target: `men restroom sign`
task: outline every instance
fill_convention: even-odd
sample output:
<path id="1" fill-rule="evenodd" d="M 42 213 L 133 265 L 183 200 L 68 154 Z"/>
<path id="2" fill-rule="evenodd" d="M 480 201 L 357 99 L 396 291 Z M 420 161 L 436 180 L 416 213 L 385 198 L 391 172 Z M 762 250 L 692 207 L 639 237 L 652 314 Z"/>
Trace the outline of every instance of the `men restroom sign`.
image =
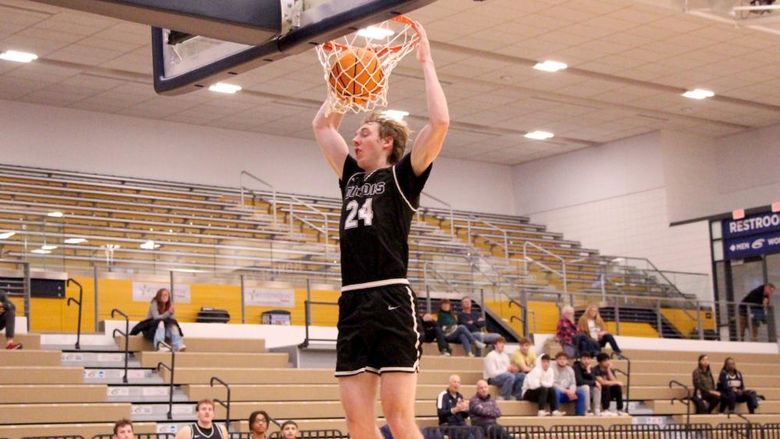
<path id="1" fill-rule="evenodd" d="M 757 256 L 768 253 L 780 252 L 780 213 L 765 213 L 748 216 L 739 220 L 726 219 L 722 221 L 724 253 L 726 259 L 741 259 L 753 256 Z"/>

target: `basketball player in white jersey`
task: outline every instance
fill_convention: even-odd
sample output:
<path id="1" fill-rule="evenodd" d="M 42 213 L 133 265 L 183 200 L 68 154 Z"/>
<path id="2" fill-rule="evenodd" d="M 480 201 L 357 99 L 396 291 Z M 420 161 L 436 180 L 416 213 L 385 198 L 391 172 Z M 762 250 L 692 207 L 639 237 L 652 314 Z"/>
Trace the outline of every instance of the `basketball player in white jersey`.
<path id="1" fill-rule="evenodd" d="M 340 227 L 342 290 L 339 307 L 336 375 L 339 379 L 340 395 L 350 435 L 356 439 L 372 439 L 381 438 L 376 422 L 375 403 L 380 389 L 383 412 L 395 439 L 422 438 L 415 421 L 414 405 L 420 352 L 420 328 L 415 307 L 416 299 L 406 278 L 408 259 L 408 235 L 412 218 L 419 204 L 419 198 L 434 161 L 441 150 L 449 127 L 449 114 L 445 96 L 437 76 L 425 30 L 416 25 L 420 40 L 416 56 L 424 75 L 428 114 L 428 120 L 415 139 L 410 153 L 404 155 L 409 129 L 401 123 L 371 115 L 357 130 L 353 139 L 354 157 L 350 155 L 348 144 L 338 131 L 344 114 L 329 111 L 328 101 L 323 105 L 313 122 L 315 137 L 328 163 L 339 177 L 343 200 Z"/>

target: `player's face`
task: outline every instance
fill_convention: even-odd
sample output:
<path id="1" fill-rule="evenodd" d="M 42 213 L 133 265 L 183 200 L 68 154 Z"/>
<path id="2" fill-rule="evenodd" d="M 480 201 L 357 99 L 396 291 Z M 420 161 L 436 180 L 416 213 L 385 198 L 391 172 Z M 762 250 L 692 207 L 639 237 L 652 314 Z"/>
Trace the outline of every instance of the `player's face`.
<path id="1" fill-rule="evenodd" d="M 214 417 L 214 408 L 212 405 L 204 403 L 205 404 L 201 404 L 197 411 L 197 419 L 201 424 L 205 424 L 210 425 Z"/>
<path id="2" fill-rule="evenodd" d="M 114 439 L 134 439 L 134 433 L 131 425 L 126 425 L 119 428 L 114 436 Z"/>
<path id="3" fill-rule="evenodd" d="M 353 145 L 355 152 L 355 157 L 359 167 L 365 170 L 373 170 L 386 165 L 389 151 L 392 146 L 392 140 L 385 139 L 385 140 L 379 138 L 379 124 L 372 122 L 363 124 L 357 131 L 353 140 Z"/>
<path id="4" fill-rule="evenodd" d="M 297 432 L 298 430 L 297 426 L 291 424 L 287 424 L 282 431 L 282 437 L 285 439 L 295 439 L 297 436 Z"/>
<path id="5" fill-rule="evenodd" d="M 266 433 L 268 426 L 268 422 L 263 415 L 259 414 L 256 418 L 254 422 L 250 427 L 253 433 Z"/>

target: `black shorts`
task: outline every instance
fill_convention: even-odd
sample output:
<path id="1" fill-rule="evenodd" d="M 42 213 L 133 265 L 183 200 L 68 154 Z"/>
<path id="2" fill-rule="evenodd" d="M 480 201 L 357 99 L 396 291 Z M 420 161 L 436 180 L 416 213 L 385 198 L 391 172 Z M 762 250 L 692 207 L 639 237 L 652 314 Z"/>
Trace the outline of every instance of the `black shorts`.
<path id="1" fill-rule="evenodd" d="M 414 373 L 418 371 L 422 346 L 420 340 L 421 322 L 416 313 L 416 296 L 408 285 L 399 284 L 367 289 L 343 292 L 339 300 L 336 377 L 350 376 L 365 372 L 380 374 L 387 372 L 403 372 Z"/>

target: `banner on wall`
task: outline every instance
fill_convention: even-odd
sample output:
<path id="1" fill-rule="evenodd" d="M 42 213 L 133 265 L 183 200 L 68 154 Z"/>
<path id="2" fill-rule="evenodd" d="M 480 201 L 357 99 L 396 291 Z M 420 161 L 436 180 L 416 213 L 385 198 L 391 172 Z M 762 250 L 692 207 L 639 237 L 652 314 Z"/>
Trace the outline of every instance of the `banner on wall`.
<path id="1" fill-rule="evenodd" d="M 294 289 L 272 289 L 249 288 L 245 289 L 244 298 L 245 305 L 255 306 L 274 307 L 291 308 L 295 307 L 295 293 Z"/>
<path id="2" fill-rule="evenodd" d="M 133 282 L 133 300 L 139 302 L 150 302 L 154 297 L 158 290 L 164 288 L 169 288 L 170 284 L 163 283 Z M 190 285 L 175 285 L 173 293 L 173 303 L 186 304 L 191 303 L 191 292 Z"/>
<path id="3" fill-rule="evenodd" d="M 740 220 L 723 220 L 722 224 L 724 255 L 727 259 L 741 259 L 754 256 L 758 256 L 769 253 L 780 252 L 780 213 L 764 213 L 749 216 Z"/>

